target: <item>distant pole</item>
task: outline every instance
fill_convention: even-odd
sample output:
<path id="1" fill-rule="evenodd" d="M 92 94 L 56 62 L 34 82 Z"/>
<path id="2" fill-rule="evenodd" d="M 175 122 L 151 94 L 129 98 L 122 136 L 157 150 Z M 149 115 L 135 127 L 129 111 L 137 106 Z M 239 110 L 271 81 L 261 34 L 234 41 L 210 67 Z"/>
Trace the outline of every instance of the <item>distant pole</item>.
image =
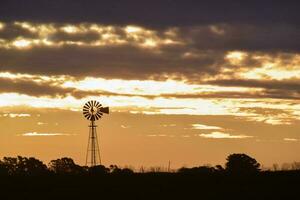
<path id="1" fill-rule="evenodd" d="M 170 167 L 171 163 L 169 159 L 168 166 L 168 172 L 170 172 Z"/>

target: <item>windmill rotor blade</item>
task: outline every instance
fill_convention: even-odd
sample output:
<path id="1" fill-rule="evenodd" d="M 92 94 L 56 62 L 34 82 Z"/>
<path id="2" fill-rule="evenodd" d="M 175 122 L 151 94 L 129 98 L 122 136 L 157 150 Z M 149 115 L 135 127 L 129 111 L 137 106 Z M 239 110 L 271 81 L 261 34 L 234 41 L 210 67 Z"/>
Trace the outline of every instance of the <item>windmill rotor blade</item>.
<path id="1" fill-rule="evenodd" d="M 97 101 L 95 106 L 98 108 L 99 106 L 99 101 L 98 103 Z"/>
<path id="2" fill-rule="evenodd" d="M 83 112 L 84 113 L 89 113 L 89 110 L 84 109 Z"/>
<path id="3" fill-rule="evenodd" d="M 89 107 L 92 107 L 91 101 L 88 101 L 90 102 L 86 102 L 88 103 Z"/>
<path id="4" fill-rule="evenodd" d="M 97 112 L 97 113 L 102 114 L 101 108 L 99 108 Z"/>
<path id="5" fill-rule="evenodd" d="M 101 114 L 97 113 L 96 116 L 99 118 L 101 118 Z"/>
<path id="6" fill-rule="evenodd" d="M 93 99 L 92 104 L 94 107 L 95 105 L 95 101 Z"/>
<path id="7" fill-rule="evenodd" d="M 93 107 L 93 100 L 90 101 L 91 107 Z"/>
<path id="8" fill-rule="evenodd" d="M 89 109 L 89 107 L 86 103 L 83 108 L 84 109 Z"/>
<path id="9" fill-rule="evenodd" d="M 88 111 L 84 111 L 83 114 L 86 115 L 90 113 Z"/>
<path id="10" fill-rule="evenodd" d="M 92 120 L 92 117 L 94 116 L 90 115 L 89 118 L 89 120 Z"/>
<path id="11" fill-rule="evenodd" d="M 90 115 L 88 114 L 90 113 L 87 112 L 83 113 L 83 115 Z"/>
<path id="12" fill-rule="evenodd" d="M 109 107 L 101 107 L 100 110 L 103 114 L 104 113 L 109 114 Z"/>

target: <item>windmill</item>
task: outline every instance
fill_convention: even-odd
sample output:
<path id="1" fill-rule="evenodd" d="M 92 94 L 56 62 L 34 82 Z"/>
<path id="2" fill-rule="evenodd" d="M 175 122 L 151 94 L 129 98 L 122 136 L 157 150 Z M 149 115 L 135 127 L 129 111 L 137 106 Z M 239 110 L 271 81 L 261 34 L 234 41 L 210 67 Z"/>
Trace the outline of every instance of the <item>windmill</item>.
<path id="1" fill-rule="evenodd" d="M 83 107 L 83 113 L 84 117 L 90 121 L 89 130 L 89 134 L 87 150 L 86 157 L 86 165 L 90 165 L 92 167 L 97 165 L 98 164 L 102 165 L 101 164 L 101 158 L 100 154 L 98 141 L 97 136 L 96 127 L 95 121 L 101 118 L 103 114 L 103 113 L 108 114 L 109 114 L 109 107 L 102 107 L 102 106 L 99 102 L 92 100 L 93 101 L 88 101 Z M 90 156 L 90 160 L 89 162 L 89 158 Z"/>

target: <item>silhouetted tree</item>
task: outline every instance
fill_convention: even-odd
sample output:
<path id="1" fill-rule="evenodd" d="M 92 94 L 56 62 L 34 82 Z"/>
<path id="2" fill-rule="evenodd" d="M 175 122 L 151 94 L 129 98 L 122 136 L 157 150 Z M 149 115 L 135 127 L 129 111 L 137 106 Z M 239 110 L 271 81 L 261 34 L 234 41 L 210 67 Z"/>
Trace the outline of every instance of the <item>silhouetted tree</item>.
<path id="1" fill-rule="evenodd" d="M 226 171 L 232 174 L 244 174 L 244 175 L 257 173 L 258 172 L 260 171 L 260 164 L 253 158 L 245 154 L 232 154 L 227 157 L 226 167 Z"/>
<path id="2" fill-rule="evenodd" d="M 0 162 L 0 176 L 4 176 L 9 174 L 7 166 L 1 161 Z"/>
<path id="3" fill-rule="evenodd" d="M 117 165 L 110 165 L 110 172 L 113 174 L 127 175 L 135 173 L 134 172 L 134 171 L 128 168 L 123 168 L 123 169 L 118 167 Z"/>
<path id="4" fill-rule="evenodd" d="M 104 167 L 106 166 L 100 165 L 96 165 L 98 166 L 90 167 L 88 170 L 88 172 L 93 175 L 101 175 L 108 174 L 110 170 L 111 169 Z"/>
<path id="5" fill-rule="evenodd" d="M 179 169 L 178 172 L 181 173 L 199 174 L 211 174 L 215 172 L 215 169 L 213 167 L 205 166 L 198 166 L 200 167 L 186 168 L 184 167 Z"/>
<path id="6" fill-rule="evenodd" d="M 54 160 L 50 161 L 49 165 L 48 165 L 50 170 L 58 174 L 81 174 L 85 172 L 84 168 L 76 164 L 75 163 L 71 158 L 64 157 L 64 158 Z"/>
<path id="7" fill-rule="evenodd" d="M 2 161 L 1 162 L 1 168 L 6 170 L 8 174 L 13 175 L 39 175 L 46 174 L 48 170 L 47 171 L 47 166 L 41 161 L 35 158 L 31 157 L 27 158 L 28 157 L 17 156 L 16 158 L 12 157 L 4 157 Z"/>
<path id="8" fill-rule="evenodd" d="M 128 168 L 123 168 L 121 172 L 121 173 L 125 175 L 129 175 L 134 174 L 134 171 L 132 169 Z"/>
<path id="9" fill-rule="evenodd" d="M 216 165 L 215 168 L 217 171 L 222 172 L 226 170 L 220 165 Z"/>

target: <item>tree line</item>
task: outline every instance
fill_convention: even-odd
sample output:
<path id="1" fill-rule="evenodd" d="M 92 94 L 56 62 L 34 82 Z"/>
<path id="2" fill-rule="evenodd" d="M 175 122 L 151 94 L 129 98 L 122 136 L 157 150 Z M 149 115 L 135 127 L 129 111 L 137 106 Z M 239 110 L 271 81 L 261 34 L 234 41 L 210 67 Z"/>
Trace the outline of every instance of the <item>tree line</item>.
<path id="1" fill-rule="evenodd" d="M 299 199 L 300 175 L 300 170 L 270 171 L 262 170 L 260 164 L 253 158 L 245 154 L 231 154 L 226 158 L 226 162 L 224 166 L 219 165 L 215 166 L 197 166 L 189 168 L 183 167 L 175 171 L 167 172 L 163 172 L 155 168 L 153 171 L 144 171 L 137 172 L 128 168 L 121 168 L 115 165 L 105 166 L 101 165 L 93 167 L 81 166 L 77 164 L 70 158 L 61 158 L 50 161 L 47 165 L 35 158 L 18 156 L 16 157 L 5 157 L 0 160 L 0 199 L 87 199 L 96 197 L 100 199 L 141 199 L 145 200 L 164 199 L 241 199 L 245 200 L 262 199 Z"/>
<path id="2" fill-rule="evenodd" d="M 0 162 L 0 176 L 11 176 L 16 175 L 29 176 L 58 174 L 59 175 L 87 175 L 122 174 L 127 174 L 125 175 L 136 173 L 132 169 L 128 168 L 121 168 L 116 165 L 111 165 L 108 167 L 101 165 L 95 166 L 93 167 L 81 166 L 75 163 L 72 158 L 65 157 L 53 160 L 50 161 L 48 165 L 45 164 L 41 161 L 33 157 L 26 157 L 19 156 L 15 157 L 4 157 Z M 260 164 L 253 158 L 245 154 L 232 154 L 227 157 L 225 166 L 218 165 L 214 167 L 206 166 L 201 166 L 189 168 L 183 167 L 175 171 L 175 173 L 192 174 L 190 173 L 202 174 L 223 173 L 230 174 L 247 175 L 256 174 L 261 171 Z M 156 173 L 161 173 L 158 169 Z"/>

